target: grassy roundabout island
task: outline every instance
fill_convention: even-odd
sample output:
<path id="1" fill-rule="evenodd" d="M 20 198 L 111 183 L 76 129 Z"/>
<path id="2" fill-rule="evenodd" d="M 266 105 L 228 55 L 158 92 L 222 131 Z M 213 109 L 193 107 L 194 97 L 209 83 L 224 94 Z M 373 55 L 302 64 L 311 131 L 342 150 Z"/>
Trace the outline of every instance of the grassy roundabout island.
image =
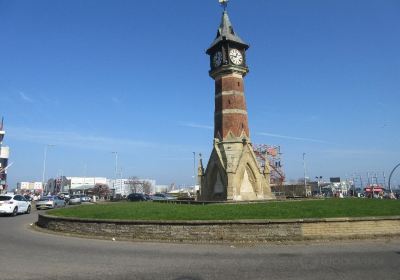
<path id="1" fill-rule="evenodd" d="M 391 216 L 396 216 L 400 215 L 400 201 L 394 200 L 362 199 L 328 199 L 324 200 L 282 201 L 259 203 L 233 204 L 212 204 L 204 205 L 164 203 L 138 202 L 127 202 L 105 203 L 93 205 L 84 205 L 71 208 L 59 209 L 48 211 L 49 215 L 61 217 L 67 217 L 91 219 L 114 220 L 152 220 L 156 221 L 165 220 L 177 220 L 181 221 L 192 220 L 219 220 L 284 219 L 325 218 L 352 217 Z"/>

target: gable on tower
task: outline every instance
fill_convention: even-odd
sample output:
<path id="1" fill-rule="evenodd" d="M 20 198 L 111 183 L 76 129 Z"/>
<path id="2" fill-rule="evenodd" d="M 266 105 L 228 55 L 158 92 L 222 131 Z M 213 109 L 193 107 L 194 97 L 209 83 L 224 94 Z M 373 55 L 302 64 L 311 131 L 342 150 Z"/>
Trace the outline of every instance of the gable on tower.
<path id="1" fill-rule="evenodd" d="M 246 50 L 249 48 L 249 45 L 242 40 L 235 32 L 232 24 L 229 18 L 228 14 L 226 10 L 224 10 L 219 28 L 218 28 L 216 37 L 210 46 L 207 51 L 207 54 L 210 54 L 214 48 L 222 42 L 227 41 L 229 41 L 237 44 L 241 46 Z"/>

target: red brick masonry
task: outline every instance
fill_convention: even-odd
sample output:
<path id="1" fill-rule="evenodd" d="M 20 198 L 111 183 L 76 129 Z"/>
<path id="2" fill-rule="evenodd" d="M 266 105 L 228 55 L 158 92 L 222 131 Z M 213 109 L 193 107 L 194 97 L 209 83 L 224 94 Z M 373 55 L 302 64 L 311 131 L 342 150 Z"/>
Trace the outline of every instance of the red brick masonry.
<path id="1" fill-rule="evenodd" d="M 214 138 L 222 137 L 224 141 L 231 131 L 234 137 L 241 137 L 243 131 L 248 137 L 250 136 L 249 132 L 247 112 L 245 97 L 243 92 L 244 90 L 243 79 L 239 77 L 229 76 L 224 76 L 215 80 L 215 92 L 216 96 L 215 101 Z M 241 110 L 236 112 L 233 110 Z"/>

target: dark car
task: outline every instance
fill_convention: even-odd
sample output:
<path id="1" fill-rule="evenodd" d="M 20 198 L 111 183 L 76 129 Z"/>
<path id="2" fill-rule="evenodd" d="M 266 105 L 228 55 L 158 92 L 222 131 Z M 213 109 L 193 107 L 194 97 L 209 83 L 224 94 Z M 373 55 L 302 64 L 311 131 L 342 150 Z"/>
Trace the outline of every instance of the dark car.
<path id="1" fill-rule="evenodd" d="M 24 197 L 26 200 L 31 202 L 32 201 L 32 197 L 29 195 L 24 195 Z"/>
<path id="2" fill-rule="evenodd" d="M 144 194 L 140 193 L 132 193 L 127 196 L 127 200 L 132 201 L 146 201 L 148 200 Z"/>

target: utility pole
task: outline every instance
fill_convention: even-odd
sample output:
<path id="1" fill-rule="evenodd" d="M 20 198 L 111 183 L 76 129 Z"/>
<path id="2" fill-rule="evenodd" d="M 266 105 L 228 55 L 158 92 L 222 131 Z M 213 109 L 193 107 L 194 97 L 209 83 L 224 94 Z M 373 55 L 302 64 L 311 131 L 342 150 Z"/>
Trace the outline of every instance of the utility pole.
<path id="1" fill-rule="evenodd" d="M 119 169 L 119 173 L 120 187 L 122 197 L 124 194 L 125 196 L 125 190 L 123 188 L 124 184 L 122 180 L 123 169 L 121 166 Z"/>
<path id="2" fill-rule="evenodd" d="M 118 159 L 118 152 L 113 152 L 111 153 L 115 155 L 115 166 L 114 183 L 113 185 L 114 191 L 115 193 L 115 188 L 117 179 L 117 175 Z"/>
<path id="3" fill-rule="evenodd" d="M 193 180 L 194 184 L 193 188 L 195 189 L 196 185 L 196 154 L 197 153 L 193 152 Z"/>
<path id="4" fill-rule="evenodd" d="M 85 187 L 86 183 L 87 171 L 87 165 L 85 162 L 84 167 L 84 177 L 83 184 Z"/>
<path id="5" fill-rule="evenodd" d="M 317 181 L 317 186 L 319 190 L 319 195 L 321 198 L 322 194 L 322 191 L 321 186 L 322 176 L 317 176 L 315 177 Z"/>
<path id="6" fill-rule="evenodd" d="M 43 168 L 42 179 L 43 187 L 42 185 L 43 189 L 43 194 L 44 194 L 46 190 L 45 186 L 46 187 L 45 177 L 46 169 L 46 167 L 47 151 L 49 147 L 53 147 L 56 145 L 50 144 L 46 144 L 44 148 L 44 153 Z"/>
<path id="7" fill-rule="evenodd" d="M 371 183 L 370 176 L 370 172 L 367 172 L 367 179 L 368 185 L 367 183 L 367 188 L 369 188 L 371 196 L 372 199 L 373 197 L 373 189 Z"/>
<path id="8" fill-rule="evenodd" d="M 305 157 L 306 153 L 303 152 L 303 161 L 304 177 L 304 184 L 305 196 L 307 196 L 306 183 L 306 168 Z"/>
<path id="9" fill-rule="evenodd" d="M 352 182 L 353 186 L 353 197 L 355 197 L 356 196 L 355 189 L 356 175 L 357 174 L 353 174 Z"/>
<path id="10" fill-rule="evenodd" d="M 384 170 L 383 173 L 383 186 L 386 190 L 386 178 Z"/>

